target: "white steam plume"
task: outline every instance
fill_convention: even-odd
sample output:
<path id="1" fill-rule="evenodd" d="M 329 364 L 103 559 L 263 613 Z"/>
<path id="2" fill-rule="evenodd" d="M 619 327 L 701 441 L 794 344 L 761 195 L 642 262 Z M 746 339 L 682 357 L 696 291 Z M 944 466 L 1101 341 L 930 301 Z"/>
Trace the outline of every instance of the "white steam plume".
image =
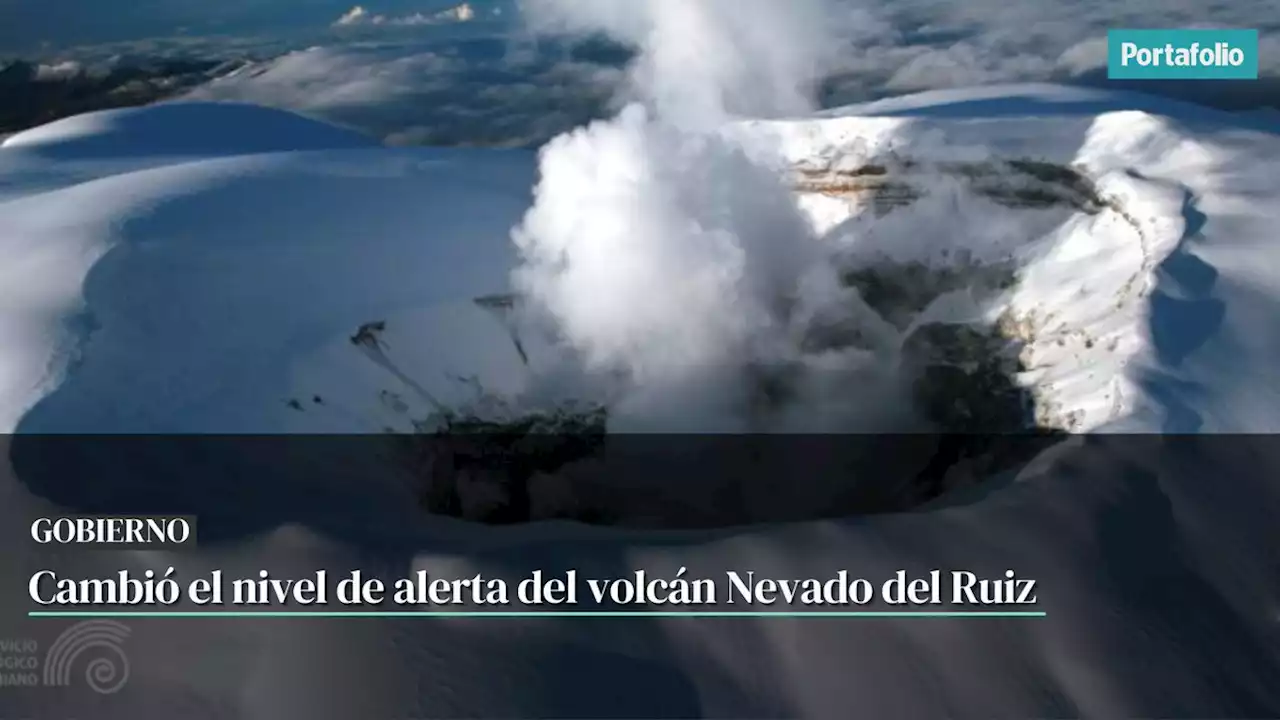
<path id="1" fill-rule="evenodd" d="M 639 50 L 639 56 L 631 71 L 635 98 L 654 104 L 668 120 L 682 126 L 721 121 L 724 114 L 761 117 L 804 113 L 812 109 L 812 87 L 836 61 L 841 38 L 837 20 L 846 16 L 837 12 L 832 0 L 523 0 L 522 8 L 533 31 L 545 34 L 574 35 L 602 34 Z"/>
<path id="2" fill-rule="evenodd" d="M 590 371 L 626 377 L 625 404 L 647 419 L 682 419 L 703 429 L 729 430 L 760 427 L 725 420 L 744 416 L 759 388 L 759 373 L 805 363 L 798 350 L 795 320 L 832 303 L 839 293 L 830 264 L 766 148 L 747 148 L 719 130 L 734 116 L 795 114 L 811 110 L 811 90 L 834 57 L 837 44 L 827 0 L 525 0 L 524 10 L 534 30 L 546 33 L 602 34 L 637 47 L 638 56 L 631 70 L 633 102 L 613 120 L 594 123 L 553 140 L 542 150 L 535 204 L 513 236 L 524 261 L 514 281 L 537 309 L 547 312 Z"/>

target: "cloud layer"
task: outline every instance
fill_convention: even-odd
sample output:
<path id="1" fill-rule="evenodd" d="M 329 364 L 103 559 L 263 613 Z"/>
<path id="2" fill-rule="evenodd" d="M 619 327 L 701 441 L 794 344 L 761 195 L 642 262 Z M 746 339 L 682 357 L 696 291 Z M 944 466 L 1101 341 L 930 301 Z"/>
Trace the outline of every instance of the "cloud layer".
<path id="1" fill-rule="evenodd" d="M 523 19 L 506 1 L 478 0 L 474 22 L 445 24 L 361 23 L 330 29 L 343 8 L 314 10 L 311 29 L 266 40 L 182 36 L 64 51 L 41 58 L 46 65 L 119 56 L 215 59 L 280 56 L 277 61 L 198 90 L 197 96 L 248 100 L 301 111 L 364 130 L 395 143 L 537 144 L 590 118 L 616 111 L 612 98 L 634 98 L 638 76 L 620 72 L 625 56 L 613 47 L 584 52 L 546 38 L 570 35 L 581 49 L 583 31 L 605 32 L 618 43 L 638 48 L 654 32 L 685 39 L 646 57 L 643 82 L 653 93 L 688 94 L 693 86 L 713 81 L 724 97 L 691 97 L 678 104 L 698 113 L 698 101 L 745 113 L 790 113 L 821 66 L 820 104 L 832 106 L 920 90 L 986 83 L 1045 80 L 1103 84 L 1107 28 L 1212 25 L 1260 28 L 1262 81 L 1235 84 L 1147 83 L 1137 89 L 1235 109 L 1280 106 L 1280 20 L 1270 0 L 1242 0 L 1208 5 L 1187 0 L 1084 1 L 1010 0 L 955 3 L 938 0 L 832 0 L 818 4 L 758 0 L 663 0 L 654 3 L 617 0 L 523 0 Z M 381 15 L 387 20 L 434 16 L 447 4 L 389 2 L 367 7 L 362 19 Z M 723 23 L 717 45 L 707 45 L 705 23 Z M 754 43 L 750 54 L 742 53 L 742 42 Z M 804 38 L 811 48 L 787 39 Z"/>
<path id="2" fill-rule="evenodd" d="M 388 116 L 379 122 L 378 133 L 407 141 L 452 136 L 428 128 L 475 121 L 489 142 L 495 133 L 509 133 L 508 143 L 542 140 L 593 113 L 599 115 L 614 109 L 605 100 L 614 92 L 633 99 L 641 86 L 650 94 L 671 96 L 667 105 L 697 114 L 719 107 L 745 114 L 785 114 L 802 110 L 809 85 L 822 79 L 819 103 L 831 106 L 922 90 L 988 83 L 1050 80 L 1094 84 L 1103 82 L 1107 28 L 1212 25 L 1261 28 L 1261 74 L 1273 80 L 1205 92 L 1203 85 L 1147 83 L 1139 89 L 1237 109 L 1280 104 L 1280 19 L 1267 0 L 1246 0 L 1210 6 L 1178 0 L 1149 0 L 1117 4 L 1098 1 L 1065 4 L 1040 0 L 990 1 L 958 4 L 936 0 L 833 0 L 778 3 L 771 0 L 649 0 L 522 0 L 523 24 L 494 31 L 510 49 L 477 60 L 456 54 L 459 64 L 447 70 L 406 73 L 406 69 L 428 61 L 412 58 L 412 44 L 376 53 L 337 45 L 305 57 L 331 72 L 335 86 L 348 85 L 361 76 L 383 77 L 383 102 L 403 108 L 407 115 L 398 123 Z M 585 37 L 594 31 L 637 49 L 656 36 L 671 38 L 670 44 L 650 48 L 633 75 L 623 78 L 615 63 L 558 63 L 562 47 L 547 48 L 545 37 Z M 258 81 L 289 98 L 288 77 L 298 77 L 298 91 L 314 92 L 316 79 L 298 67 L 303 58 L 293 57 L 281 71 L 262 75 Z M 266 95 L 244 78 L 234 88 L 248 98 Z M 445 81 L 458 88 L 446 99 L 439 94 Z M 530 29 L 543 41 L 532 45 L 523 33 Z M 715 98 L 692 88 L 717 87 Z M 421 99 L 412 108 L 404 100 L 415 93 Z M 527 73 L 525 84 L 513 79 L 517 73 Z M 521 103 L 544 114 L 521 111 Z M 496 74 L 508 79 L 491 83 Z"/>
<path id="3" fill-rule="evenodd" d="M 375 43 L 353 48 L 317 47 L 296 51 L 206 84 L 185 96 L 193 99 L 242 100 L 292 110 L 365 131 L 392 144 L 535 146 L 566 130 L 608 112 L 623 74 L 619 67 L 596 63 L 564 53 L 522 54 L 504 41 L 479 40 L 443 44 Z"/>

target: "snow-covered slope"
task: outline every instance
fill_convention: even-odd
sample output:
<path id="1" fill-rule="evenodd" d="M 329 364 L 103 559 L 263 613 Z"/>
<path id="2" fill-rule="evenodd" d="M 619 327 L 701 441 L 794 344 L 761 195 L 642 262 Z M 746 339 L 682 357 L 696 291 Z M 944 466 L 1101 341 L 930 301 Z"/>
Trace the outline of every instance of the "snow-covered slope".
<path id="1" fill-rule="evenodd" d="M 531 153 L 386 150 L 338 130 L 277 111 L 235 105 L 183 104 L 73 118 L 11 137 L 0 152 L 0 165 L 11 180 L 0 218 L 6 261 L 0 271 L 4 296 L 1 427 L 33 432 L 272 432 L 288 428 L 292 377 L 312 372 L 306 360 L 333 342 L 343 343 L 364 323 L 391 319 L 390 335 L 416 320 L 401 317 L 439 302 L 464 301 L 461 312 L 481 316 L 509 346 L 501 327 L 467 299 L 505 289 L 511 260 L 507 238 L 511 223 L 527 205 L 533 170 Z M 338 398 L 344 385 L 357 382 L 349 373 L 337 385 L 318 383 L 298 390 Z M 446 353 L 454 343 L 431 337 L 427 322 L 417 324 L 416 341 Z M 380 431 L 384 423 L 373 419 L 354 426 L 338 417 L 340 431 Z"/>
<path id="2" fill-rule="evenodd" d="M 23 587 L 34 569 L 50 566 L 84 575 L 178 563 L 189 578 L 214 567 L 245 576 L 267 567 L 276 576 L 358 565 L 376 575 L 523 575 L 538 567 L 614 576 L 632 568 L 713 576 L 733 568 L 775 577 L 826 577 L 841 567 L 872 578 L 945 567 L 1037 577 L 1045 619 L 1031 621 L 603 620 L 303 622 L 133 622 L 130 692 L 89 705 L 94 717 L 610 716 L 625 706 L 638 715 L 1262 716 L 1280 706 L 1280 537 L 1274 527 L 1280 491 L 1258 468 L 1276 466 L 1270 456 L 1243 458 L 1218 455 L 1137 454 L 1138 473 L 1099 453 L 1090 464 L 1053 465 L 975 503 L 926 512 L 681 535 L 617 532 L 556 524 L 493 531 L 420 517 L 365 481 L 297 498 L 231 477 L 191 491 L 211 518 L 237 511 L 279 531 L 230 539 L 189 556 L 6 554 L 0 565 L 5 587 Z M 476 373 L 487 386 L 514 391 L 523 381 L 506 328 L 472 299 L 505 291 L 513 262 L 508 232 L 528 206 L 535 159 L 508 151 L 387 149 L 271 111 L 236 107 L 235 132 L 217 139 L 197 118 L 233 110 L 191 104 L 171 127 L 164 106 L 71 120 L 7 139 L 0 157 L 0 429 L 33 432 L 210 432 L 377 431 L 464 384 L 450 377 Z M 816 228 L 837 244 L 855 236 L 905 258 L 930 257 L 949 240 L 1020 262 L 1021 281 L 1003 301 L 1022 321 L 1032 358 L 1026 378 L 1060 415 L 1077 417 L 1081 427 L 1275 432 L 1280 396 L 1280 268 L 1272 244 L 1280 213 L 1280 136 L 1215 114 L 1132 110 L 1146 99 L 1092 92 L 1039 87 L 928 95 L 847 110 L 831 118 L 750 124 L 730 131 L 778 142 L 797 167 L 801 203 Z M 1010 209 L 928 169 L 1022 158 L 1077 165 L 1107 202 L 1093 215 L 1059 207 Z M 903 160 L 912 180 L 934 190 L 868 225 L 862 190 L 839 185 L 842 172 Z M 0 526 L 23 529 L 30 513 L 51 507 L 10 474 L 4 480 Z M 40 489 L 61 499 L 93 495 L 96 509 L 128 512 L 86 477 L 82 488 Z M 62 696 L 5 695 L 15 710 L 51 709 Z M 51 635 L 48 625 L 14 619 L 14 637 Z M 6 624 L 27 609 L 17 592 L 0 599 Z M 351 340 L 373 335 L 379 350 L 372 356 Z"/>
<path id="3" fill-rule="evenodd" d="M 307 120 L 289 113 L 272 113 L 256 106 L 232 103 L 170 103 L 154 105 L 143 111 L 133 108 L 108 110 L 67 118 L 15 134 L 5 140 L 4 148 L 33 151 L 47 157 L 83 160 L 100 157 L 143 158 L 157 156 L 184 156 L 207 157 L 265 152 L 346 149 L 369 147 L 372 143 L 359 135 Z"/>

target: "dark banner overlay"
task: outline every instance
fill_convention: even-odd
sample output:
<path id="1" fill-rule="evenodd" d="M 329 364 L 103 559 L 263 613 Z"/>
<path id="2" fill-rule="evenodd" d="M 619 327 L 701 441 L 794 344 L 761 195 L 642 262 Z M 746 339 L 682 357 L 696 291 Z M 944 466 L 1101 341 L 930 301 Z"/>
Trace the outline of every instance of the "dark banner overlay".
<path id="1" fill-rule="evenodd" d="M 415 515 L 453 518 L 489 525 L 509 525 L 556 519 L 595 525 L 658 529 L 705 529 L 904 512 L 975 502 L 1029 474 L 1155 474 L 1200 468 L 1202 483 L 1268 481 L 1280 467 L 1280 436 L 1027 435 L 629 435 L 512 433 L 448 435 L 272 436 L 11 436 L 8 450 L 15 473 L 29 491 L 73 513 L 107 516 L 189 517 L 199 520 L 200 543 L 232 539 L 293 522 L 370 544 L 395 529 L 393 518 Z"/>
<path id="2" fill-rule="evenodd" d="M 389 500 L 399 509 L 408 501 L 423 513 L 503 526 L 557 518 L 589 524 L 672 529 L 716 528 L 906 511 L 955 498 L 968 498 L 1006 484 L 1038 455 L 1069 440 L 1061 435 L 632 435 L 512 433 L 437 435 L 272 436 L 13 436 L 9 453 L 17 475 L 29 490 L 74 512 L 104 515 L 197 516 L 201 542 L 251 533 L 286 522 L 302 522 L 375 539 L 388 520 L 376 517 Z M 1120 439 L 1112 443 L 1139 455 L 1166 454 L 1162 441 Z"/>
<path id="3" fill-rule="evenodd" d="M 1026 435 L 608 435 L 581 433 L 494 432 L 347 436 L 8 436 L 13 505 L 3 510 L 6 548 L 0 616 L 0 717 L 238 717 L 266 683 L 283 717 L 691 717 L 718 706 L 731 714 L 778 717 L 852 702 L 843 682 L 821 688 L 787 680 L 837 667 L 863 668 L 848 680 L 848 692 L 909 699 L 932 688 L 981 682 L 1002 698 L 982 706 L 992 714 L 1065 715 L 1082 711 L 1063 657 L 1108 679 L 1109 710 L 1139 714 L 1256 717 L 1275 699 L 1280 664 L 1262 627 L 1280 589 L 1280 436 Z M 483 674 L 489 662 L 501 666 L 510 687 L 470 694 L 456 668 Z M 781 672 L 743 679 L 743 653 Z M 1024 695 L 1007 661 L 1014 657 L 1029 677 Z M 709 686 L 724 694 L 722 705 L 708 705 Z M 902 657 L 926 658 L 888 673 Z"/>

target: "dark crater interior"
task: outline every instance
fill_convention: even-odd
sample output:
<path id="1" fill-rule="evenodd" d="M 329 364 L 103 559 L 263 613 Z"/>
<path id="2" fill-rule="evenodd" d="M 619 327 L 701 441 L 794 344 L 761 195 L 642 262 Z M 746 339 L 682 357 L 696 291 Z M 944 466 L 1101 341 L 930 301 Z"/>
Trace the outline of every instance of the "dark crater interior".
<path id="1" fill-rule="evenodd" d="M 980 497 L 985 486 L 997 487 L 1067 433 L 1046 423 L 1053 413 L 1039 412 L 1034 395 L 1017 380 L 1024 371 L 1022 333 L 1006 314 L 991 322 L 931 322 L 923 313 L 946 294 L 964 290 L 979 303 L 993 306 L 1019 283 L 1017 262 L 980 263 L 957 251 L 938 263 L 861 260 L 841 268 L 842 282 L 901 337 L 896 359 L 913 415 L 924 422 L 904 432 L 895 427 L 879 434 L 695 436 L 629 436 L 610 432 L 608 407 L 576 408 L 495 422 L 448 411 L 418 424 L 419 433 L 395 438 L 424 512 L 496 525 L 559 519 L 594 524 L 657 528 L 702 528 L 910 511 Z M 974 193 L 1015 211 L 1058 208 L 1095 215 L 1110 205 L 1076 169 L 1036 160 L 926 165 L 894 156 L 850 171 L 819 167 L 799 170 L 796 190 L 842 196 L 865 194 L 874 217 L 903 210 L 921 196 L 919 178 L 943 174 L 961 180 Z M 858 324 L 817 319 L 807 329 L 800 346 L 804 353 L 863 348 L 868 340 Z M 748 374 L 761 408 L 786 403 L 794 394 L 794 368 L 755 368 Z M 489 298 L 477 302 L 492 309 L 511 306 Z"/>
<path id="2" fill-rule="evenodd" d="M 1008 330 L 1009 324 L 911 323 L 937 296 L 966 287 L 994 298 L 1018 282 L 1013 268 L 961 264 L 939 269 L 916 263 L 852 268 L 843 277 L 882 318 L 906 334 L 898 359 L 909 382 L 908 400 L 926 425 L 911 432 L 806 435 L 664 436 L 610 434 L 607 407 L 574 408 L 498 421 L 444 411 L 418 424 L 418 434 L 394 436 L 399 456 L 410 470 L 423 511 L 487 524 L 509 524 L 558 519 L 592 524 L 666 528 L 717 527 L 913 510 L 994 479 L 1008 476 L 1066 433 L 1038 425 L 1034 397 L 1017 382 L 1022 344 Z M 826 350 L 859 343 L 857 331 L 816 325 L 805 342 Z M 787 373 L 767 372 L 754 375 L 763 402 L 780 402 L 789 395 Z M 780 501 L 764 502 L 745 486 L 767 487 Z M 538 502 L 546 486 L 555 487 L 553 501 Z M 646 478 L 664 478 L 661 489 Z"/>

